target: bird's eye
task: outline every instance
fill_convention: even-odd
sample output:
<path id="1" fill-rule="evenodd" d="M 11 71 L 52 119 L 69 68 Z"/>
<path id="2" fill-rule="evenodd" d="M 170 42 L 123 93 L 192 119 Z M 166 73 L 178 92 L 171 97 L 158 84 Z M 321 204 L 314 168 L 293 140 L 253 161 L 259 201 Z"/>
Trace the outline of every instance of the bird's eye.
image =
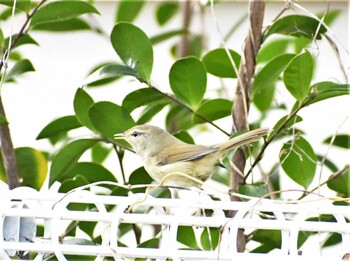
<path id="1" fill-rule="evenodd" d="M 131 136 L 136 137 L 140 136 L 141 133 L 136 131 L 134 131 L 131 135 Z"/>

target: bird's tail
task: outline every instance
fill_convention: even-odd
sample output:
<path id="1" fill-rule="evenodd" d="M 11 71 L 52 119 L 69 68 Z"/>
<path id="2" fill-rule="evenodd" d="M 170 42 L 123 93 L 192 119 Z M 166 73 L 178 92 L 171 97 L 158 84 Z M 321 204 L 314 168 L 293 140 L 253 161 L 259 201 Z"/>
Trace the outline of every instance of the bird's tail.
<path id="1" fill-rule="evenodd" d="M 220 151 L 224 151 L 235 147 L 239 147 L 256 141 L 261 137 L 266 135 L 269 133 L 269 129 L 259 128 L 258 129 L 252 130 L 235 137 L 225 142 L 219 146 L 218 147 Z"/>

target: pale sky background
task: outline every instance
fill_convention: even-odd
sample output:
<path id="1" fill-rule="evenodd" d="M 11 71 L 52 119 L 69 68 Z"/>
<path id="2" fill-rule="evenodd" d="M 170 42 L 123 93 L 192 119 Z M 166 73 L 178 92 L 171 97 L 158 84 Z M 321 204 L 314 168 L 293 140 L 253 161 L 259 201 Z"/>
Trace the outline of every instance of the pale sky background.
<path id="1" fill-rule="evenodd" d="M 43 127 L 56 118 L 73 114 L 73 100 L 76 89 L 82 85 L 88 73 L 95 65 L 107 61 L 120 61 L 108 39 L 91 32 L 55 33 L 31 32 L 32 36 L 41 46 L 27 45 L 19 48 L 24 58 L 30 59 L 36 69 L 36 73 L 29 73 L 23 76 L 14 84 L 4 84 L 2 92 L 3 100 L 15 147 L 28 146 L 41 149 L 49 149 L 47 141 L 35 141 L 36 137 Z M 350 96 L 343 96 L 316 104 L 303 110 L 300 114 L 304 120 L 297 126 L 306 132 L 306 139 L 310 142 L 317 153 L 324 154 L 329 147 L 321 144 L 323 139 L 337 132 L 342 133 L 349 133 L 350 129 L 349 108 Z M 330 80 L 344 82 L 335 56 L 327 42 L 323 41 L 319 43 L 318 50 L 314 44 L 310 50 L 314 54 L 319 54 L 314 82 Z M 349 55 L 345 49 L 349 47 L 349 4 L 345 2 L 331 2 L 331 9 L 341 9 L 342 13 L 331 27 L 330 35 L 335 39 L 341 53 L 342 62 L 349 68 Z M 176 38 L 154 47 L 154 65 L 152 77 L 152 82 L 163 91 L 169 91 L 168 75 L 170 67 L 174 61 L 169 59 L 168 50 Z M 126 79 L 115 83 L 111 86 L 87 90 L 95 101 L 107 100 L 120 104 L 125 95 L 132 90 L 141 87 L 140 83 Z M 224 2 L 215 7 L 216 16 L 221 31 L 225 34 L 228 30 L 247 10 L 247 2 Z M 93 17 L 109 36 L 114 25 L 115 3 L 101 0 L 96 6 L 102 15 Z M 156 5 L 152 2 L 142 12 L 135 23 L 150 36 L 159 33 L 159 29 L 153 17 Z M 204 22 L 208 40 L 208 49 L 220 47 L 220 38 L 209 9 L 207 9 Z M 190 133 L 196 135 L 196 143 L 201 144 L 211 145 L 224 141 L 227 137 L 209 127 L 209 132 L 201 133 L 193 129 Z M 230 48 L 241 53 L 243 40 L 246 35 L 248 24 L 244 23 L 227 43 Z M 332 147 L 329 156 L 340 168 L 349 161 L 349 154 Z M 278 143 L 268 149 L 262 164 L 270 166 L 275 162 L 282 144 Z M 283 2 L 267 3 L 266 10 L 265 25 L 272 19 L 283 6 Z M 287 113 L 286 111 L 274 111 L 264 123 L 264 127 L 272 127 L 276 121 Z M 135 155 L 127 152 L 126 159 L 135 164 L 126 164 L 126 173 L 130 172 L 142 164 Z M 318 12 L 327 10 L 327 2 L 302 5 L 311 12 Z M 288 100 L 291 108 L 294 99 L 281 87 L 277 91 L 276 101 Z M 181 21 L 179 17 L 172 20 L 162 31 L 179 28 Z M 233 87 L 228 90 L 231 99 L 233 97 L 236 84 L 235 80 L 226 80 L 227 85 Z M 105 164 L 112 172 L 117 173 L 119 168 L 117 163 L 109 161 Z M 221 126 L 228 132 L 231 128 L 230 119 L 220 120 Z M 218 83 L 215 78 L 211 77 L 208 83 L 208 88 L 216 88 Z M 164 128 L 162 119 L 159 115 L 152 123 Z M 193 28 L 201 31 L 198 15 L 194 20 Z M 16 33 L 24 20 L 15 20 L 14 31 Z M 282 182 L 287 186 L 299 187 L 287 179 Z M 7 36 L 10 28 L 8 22 L 6 26 L 1 26 Z M 251 118 L 257 117 L 256 110 L 252 107 Z M 290 10 L 287 14 L 294 13 Z M 299 10 L 300 14 L 306 14 Z"/>

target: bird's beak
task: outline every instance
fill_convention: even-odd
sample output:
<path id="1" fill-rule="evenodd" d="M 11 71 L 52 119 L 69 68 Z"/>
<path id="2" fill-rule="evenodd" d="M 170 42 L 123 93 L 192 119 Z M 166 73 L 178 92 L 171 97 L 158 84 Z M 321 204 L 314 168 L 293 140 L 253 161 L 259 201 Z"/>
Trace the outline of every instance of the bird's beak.
<path id="1" fill-rule="evenodd" d="M 127 137 L 125 134 L 121 133 L 117 134 L 115 134 L 114 137 L 114 139 L 123 140 L 125 140 Z"/>

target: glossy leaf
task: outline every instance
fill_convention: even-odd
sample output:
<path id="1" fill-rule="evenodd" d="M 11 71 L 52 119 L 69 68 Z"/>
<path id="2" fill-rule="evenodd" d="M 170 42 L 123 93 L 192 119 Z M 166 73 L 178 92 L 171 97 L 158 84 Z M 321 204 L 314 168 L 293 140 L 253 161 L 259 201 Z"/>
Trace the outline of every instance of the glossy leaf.
<path id="1" fill-rule="evenodd" d="M 202 246 L 204 250 L 215 250 L 218 245 L 219 240 L 220 230 L 219 228 L 211 227 L 205 227 L 202 233 L 201 234 L 200 240 L 201 242 L 201 246 Z"/>
<path id="2" fill-rule="evenodd" d="M 335 163 L 328 158 L 323 155 L 317 155 L 317 157 L 318 161 L 323 163 L 327 168 L 333 172 L 337 172 L 338 170 L 338 168 Z"/>
<path id="3" fill-rule="evenodd" d="M 27 72 L 31 72 L 35 71 L 35 70 L 32 64 L 29 60 L 25 59 L 16 63 L 10 71 L 6 75 L 4 80 L 7 82 L 12 81 L 18 76 L 19 76 Z"/>
<path id="4" fill-rule="evenodd" d="M 252 240 L 256 241 L 269 246 L 273 249 L 276 248 L 280 248 L 281 246 L 281 231 L 277 230 L 264 230 L 260 229 L 258 230 L 257 230 L 253 233 Z"/>
<path id="5" fill-rule="evenodd" d="M 116 15 L 116 22 L 131 22 L 135 20 L 137 16 L 140 12 L 144 4 L 144 0 L 121 0 L 119 4 Z"/>
<path id="6" fill-rule="evenodd" d="M 107 146 L 100 142 L 101 143 L 98 143 L 92 147 L 91 152 L 92 161 L 96 163 L 103 163 L 108 156 L 112 150 L 112 148 L 111 146 Z"/>
<path id="7" fill-rule="evenodd" d="M 254 95 L 253 102 L 256 107 L 262 112 L 264 112 L 271 108 L 271 107 L 274 97 L 276 87 L 275 84 L 269 84 L 271 85 L 267 85 L 257 93 Z"/>
<path id="8" fill-rule="evenodd" d="M 57 119 L 51 122 L 43 128 L 41 132 L 38 134 L 37 139 L 41 139 L 54 137 L 58 135 L 77 128 L 82 127 L 82 126 L 74 115 L 68 115 L 70 116 L 65 116 Z"/>
<path id="9" fill-rule="evenodd" d="M 90 4 L 86 2 L 80 1 L 57 1 L 55 2 L 51 2 L 38 9 L 38 10 L 35 14 L 31 20 L 31 26 L 36 25 L 43 23 L 53 22 L 66 20 L 78 17 L 83 14 L 92 13 L 99 14 L 96 8 Z"/>
<path id="10" fill-rule="evenodd" d="M 288 54 L 283 54 L 276 57 L 270 61 L 257 73 L 253 82 L 252 89 L 252 96 L 254 97 L 255 94 L 260 92 L 261 91 L 265 88 L 271 88 L 271 84 L 272 85 L 274 86 L 278 78 L 285 69 L 289 63 L 295 55 L 287 53 Z"/>
<path id="11" fill-rule="evenodd" d="M 136 124 L 128 112 L 122 107 L 113 103 L 109 102 L 97 102 L 90 108 L 89 113 L 90 119 L 94 126 L 96 130 L 104 136 L 104 137 L 113 139 L 115 134 L 123 132 Z"/>
<path id="12" fill-rule="evenodd" d="M 310 90 L 310 84 L 312 79 L 313 73 L 313 58 L 311 54 L 306 50 L 302 53 L 293 58 L 285 70 L 283 77 L 284 83 L 287 89 L 298 101 L 302 101 L 306 97 Z"/>
<path id="13" fill-rule="evenodd" d="M 177 236 L 177 241 L 193 249 L 199 249 L 193 227 L 189 226 L 180 226 L 178 227 Z"/>
<path id="14" fill-rule="evenodd" d="M 273 137 L 278 129 L 280 128 L 282 124 L 284 124 L 288 116 L 287 114 L 286 116 L 284 116 L 280 119 L 278 121 L 274 126 L 271 131 L 268 137 L 268 139 L 272 139 L 270 138 Z M 289 128 L 295 124 L 302 121 L 302 118 L 300 116 L 296 115 L 297 116 L 294 116 L 284 125 L 283 130 L 285 130 Z"/>
<path id="15" fill-rule="evenodd" d="M 100 68 L 88 76 L 84 84 L 87 85 L 95 85 L 99 82 L 103 80 L 110 80 L 117 79 L 123 76 L 132 76 L 137 78 L 138 76 L 138 72 L 134 70 L 134 69 L 124 65 L 116 64 L 108 64 Z"/>
<path id="16" fill-rule="evenodd" d="M 75 164 L 75 165 L 71 170 L 64 175 L 60 176 L 57 180 L 57 181 L 62 182 L 63 180 L 70 179 L 74 178 L 74 177 L 79 175 L 83 177 L 87 180 L 88 183 L 92 183 L 100 181 L 108 181 L 117 182 L 117 180 L 113 174 L 107 169 L 103 166 L 99 164 L 91 162 L 79 162 Z"/>
<path id="17" fill-rule="evenodd" d="M 295 142 L 290 141 L 284 144 L 281 150 L 280 155 L 280 162 L 284 171 L 290 178 L 298 184 L 304 187 L 305 189 L 309 186 L 313 179 L 316 171 L 316 164 L 317 158 L 310 144 L 303 138 L 299 137 Z"/>
<path id="18" fill-rule="evenodd" d="M 175 16 L 179 9 L 179 4 L 176 2 L 164 2 L 159 4 L 156 10 L 156 19 L 159 25 L 162 26 L 166 24 L 171 18 Z"/>
<path id="19" fill-rule="evenodd" d="M 341 13 L 341 10 L 328 10 L 325 12 L 321 12 L 316 14 L 316 16 L 321 20 L 324 16 L 324 18 L 323 22 L 329 26 L 330 25 L 336 20 Z"/>
<path id="20" fill-rule="evenodd" d="M 337 134 L 335 137 L 333 142 L 332 145 L 335 146 L 347 149 L 350 149 L 350 135 L 348 134 Z M 330 144 L 331 141 L 333 137 L 332 136 L 327 138 L 323 141 L 323 143 Z"/>
<path id="21" fill-rule="evenodd" d="M 74 189 L 75 189 L 78 187 L 84 186 L 89 184 L 88 180 L 84 177 L 81 175 L 75 175 L 75 176 L 68 178 L 64 178 L 60 181 L 61 183 L 61 185 L 58 191 L 60 193 L 67 193 Z M 76 203 L 71 203 L 67 206 L 69 210 L 82 211 L 86 210 L 86 206 L 82 204 Z"/>
<path id="22" fill-rule="evenodd" d="M 211 51 L 206 54 L 203 58 L 203 62 L 206 66 L 207 72 L 218 77 L 227 78 L 235 78 L 237 77 L 236 72 L 224 48 L 219 48 Z M 230 54 L 235 65 L 237 70 L 238 70 L 240 63 L 241 58 L 239 54 L 233 50 L 229 50 Z"/>
<path id="23" fill-rule="evenodd" d="M 321 34 L 325 34 L 327 30 L 325 26 L 321 25 L 317 19 L 308 16 L 298 15 L 290 15 L 281 18 L 274 22 L 265 35 L 264 38 L 265 39 L 273 34 L 280 34 L 298 37 L 302 36 L 303 37 L 307 37 L 313 39 L 317 32 L 316 39 L 321 39 Z"/>
<path id="24" fill-rule="evenodd" d="M 129 67 L 136 71 L 138 75 L 137 78 L 141 81 L 148 83 L 150 82 L 150 80 L 153 64 L 153 50 L 151 42 L 147 36 L 142 30 L 135 26 L 131 24 L 122 22 L 115 25 L 112 31 L 111 36 L 111 41 L 114 49 L 124 63 Z"/>
<path id="25" fill-rule="evenodd" d="M 333 246 L 342 242 L 342 235 L 338 233 L 330 233 L 326 238 L 323 243 L 322 246 L 322 248 L 326 247 Z"/>
<path id="26" fill-rule="evenodd" d="M 169 79 L 171 88 L 177 98 L 189 105 L 195 110 L 197 109 L 204 95 L 206 90 L 207 78 L 206 71 L 205 67 L 201 61 L 194 57 L 188 57 L 181 59 L 177 60 L 173 65 L 170 70 Z"/>
<path id="27" fill-rule="evenodd" d="M 204 102 L 200 106 L 197 111 L 197 113 L 205 118 L 210 121 L 214 121 L 228 116 L 231 115 L 231 112 L 233 104 L 231 101 L 224 99 L 219 98 L 219 99 L 208 100 Z M 194 123 L 203 123 L 203 120 L 198 117 L 194 116 Z"/>
<path id="28" fill-rule="evenodd" d="M 264 43 L 258 53 L 258 57 L 257 59 L 258 63 L 266 62 L 286 52 L 288 46 L 290 42 L 290 39 L 287 39 L 283 38 L 281 39 L 276 39 Z"/>
<path id="29" fill-rule="evenodd" d="M 349 95 L 350 93 L 350 84 L 339 84 L 331 82 L 322 82 L 314 84 L 310 87 L 311 97 L 307 104 L 308 105 L 327 99 L 343 95 Z"/>
<path id="30" fill-rule="evenodd" d="M 37 190 L 40 190 L 47 176 L 48 170 L 48 163 L 46 158 L 43 153 L 33 148 L 27 147 L 21 147 L 15 149 L 15 153 L 19 175 L 21 182 L 21 186 L 28 186 L 33 188 Z M 0 153 L 0 179 L 7 183 L 7 179 L 5 169 L 3 163 L 3 158 Z"/>
<path id="31" fill-rule="evenodd" d="M 349 184 L 350 176 L 350 171 L 348 168 L 348 170 L 335 178 L 327 182 L 327 184 L 328 188 L 332 190 L 342 194 L 346 196 L 344 197 L 349 197 L 350 195 L 350 182 Z"/>
<path id="32" fill-rule="evenodd" d="M 60 180 L 62 176 L 66 175 L 70 171 L 74 168 L 83 153 L 94 145 L 98 142 L 98 140 L 90 139 L 83 139 L 79 140 L 76 140 L 68 144 L 62 148 L 60 150 L 53 158 L 50 171 L 49 186 L 51 186 L 56 180 Z"/>
<path id="33" fill-rule="evenodd" d="M 159 246 L 160 240 L 159 238 L 152 238 L 148 240 L 143 242 L 142 243 L 138 245 L 138 247 L 143 248 L 155 248 Z"/>
<path id="34" fill-rule="evenodd" d="M 156 102 L 154 102 L 145 107 L 140 114 L 141 115 L 137 121 L 137 123 L 138 125 L 147 123 L 148 122 L 156 115 L 161 112 L 164 107 L 167 106 L 168 102 L 165 101 L 165 102 L 161 100 L 162 101 Z"/>
<path id="35" fill-rule="evenodd" d="M 39 45 L 36 40 L 32 38 L 29 34 L 23 34 L 15 44 L 13 47 L 14 50 L 16 48 L 23 45 L 30 44 Z M 7 47 L 9 42 L 9 38 L 10 37 L 6 38 L 4 42 L 4 46 Z M 17 36 L 19 35 L 16 34 L 12 35 L 12 42 L 13 40 L 13 39 L 17 38 Z M 13 45 L 13 42 L 12 43 Z"/>
<path id="36" fill-rule="evenodd" d="M 155 35 L 154 36 L 150 38 L 151 43 L 154 45 L 162 42 L 172 38 L 176 36 L 184 35 L 189 33 L 189 31 L 185 29 L 179 29 L 177 30 L 173 30 L 162 33 Z"/>
<path id="37" fill-rule="evenodd" d="M 134 185 L 135 184 L 150 184 L 154 181 L 153 180 L 149 175 L 144 168 L 145 167 L 141 167 L 139 168 L 138 168 L 131 173 L 129 177 L 128 184 Z M 133 189 L 132 191 L 135 193 L 144 193 L 146 189 L 146 186 L 145 188 L 141 188 Z"/>
<path id="38" fill-rule="evenodd" d="M 261 197 L 266 196 L 269 192 L 267 188 L 264 184 L 259 183 L 257 184 L 249 184 L 239 185 L 238 188 L 238 192 L 241 194 L 256 197 L 260 198 Z"/>
<path id="39" fill-rule="evenodd" d="M 90 129 L 90 130 L 94 130 L 94 127 L 90 119 L 89 112 L 90 107 L 94 104 L 94 100 L 91 97 L 84 89 L 80 88 L 78 88 L 75 94 L 75 95 L 73 103 L 74 109 L 76 116 L 77 120 L 83 125 Z"/>
<path id="40" fill-rule="evenodd" d="M 174 134 L 173 135 L 177 138 L 189 144 L 195 144 L 194 140 L 191 136 L 187 131 L 182 131 L 178 132 Z"/>
<path id="41" fill-rule="evenodd" d="M 69 32 L 76 31 L 87 30 L 91 29 L 90 25 L 86 22 L 83 20 L 79 18 L 74 18 L 66 20 L 49 22 L 47 23 L 42 23 L 32 26 L 32 30 L 42 31 L 55 32 Z"/>
<path id="42" fill-rule="evenodd" d="M 171 108 L 166 116 L 166 121 L 165 119 L 167 130 L 174 130 L 178 131 L 182 130 L 186 130 L 192 127 L 193 127 L 193 114 L 186 109 L 178 105 L 176 105 Z"/>
<path id="43" fill-rule="evenodd" d="M 141 88 L 129 93 L 124 99 L 122 103 L 122 107 L 123 107 L 130 112 L 131 112 L 140 107 L 156 101 L 163 100 L 165 101 L 170 100 L 155 89 L 153 88 Z"/>
<path id="44" fill-rule="evenodd" d="M 23 11 L 27 13 L 31 8 L 31 1 L 29 0 L 19 0 L 21 1 L 16 1 L 16 9 Z M 8 6 L 12 8 L 14 5 L 14 0 L 0 0 L 0 4 Z"/>

